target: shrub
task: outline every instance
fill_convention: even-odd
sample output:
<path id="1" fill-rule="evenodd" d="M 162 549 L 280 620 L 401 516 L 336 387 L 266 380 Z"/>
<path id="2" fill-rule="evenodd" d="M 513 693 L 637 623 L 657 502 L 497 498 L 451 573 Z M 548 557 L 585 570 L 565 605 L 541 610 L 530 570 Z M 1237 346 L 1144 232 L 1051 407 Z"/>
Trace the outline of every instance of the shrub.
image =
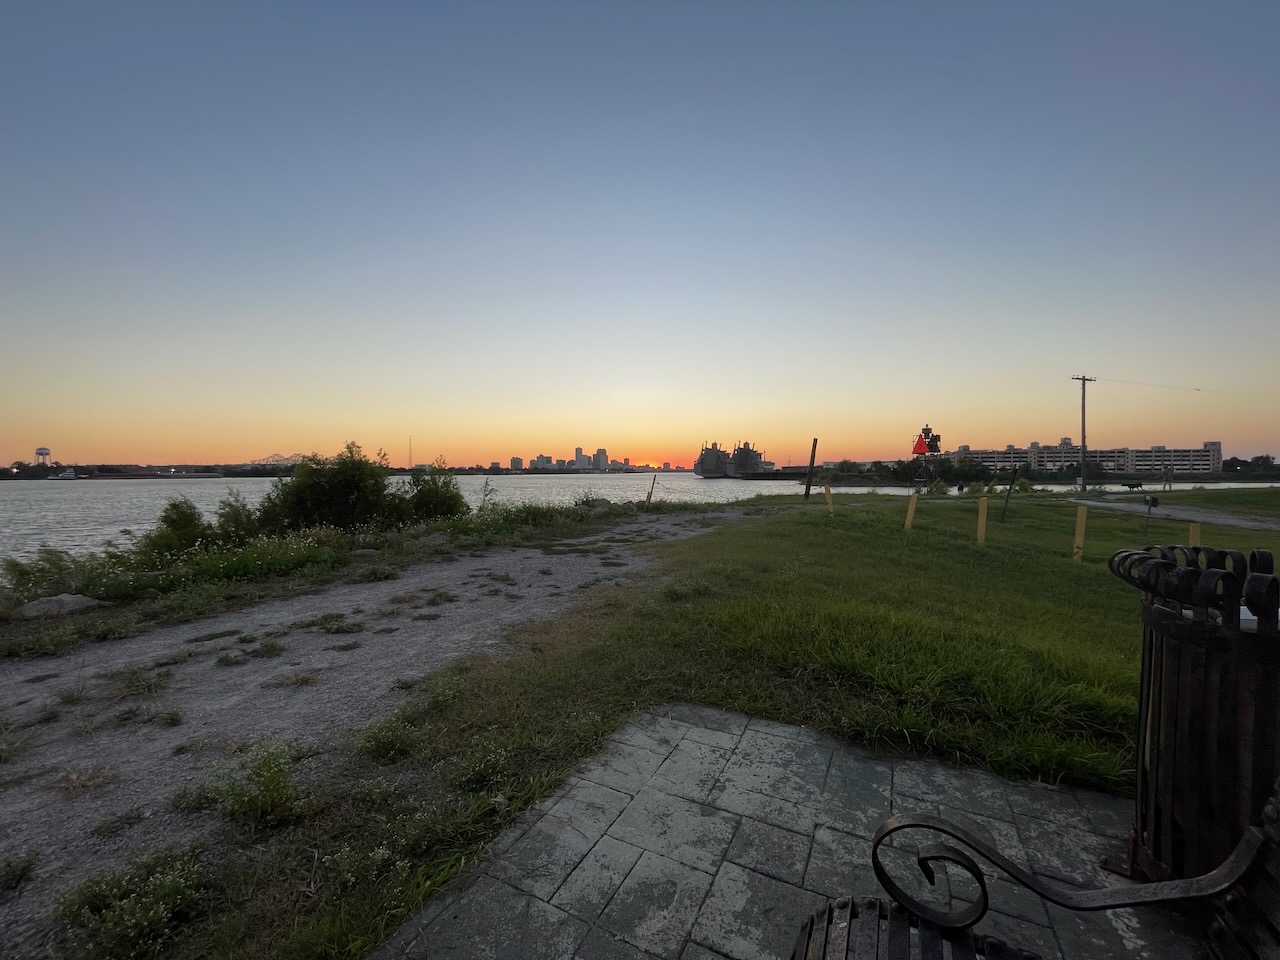
<path id="1" fill-rule="evenodd" d="M 162 561 L 193 548 L 213 537 L 214 530 L 204 519 L 198 507 L 185 497 L 170 499 L 162 511 L 156 527 L 138 539 L 136 549 L 139 557 L 153 562 Z"/>
<path id="2" fill-rule="evenodd" d="M 7 557 L 0 561 L 7 583 L 7 589 L 0 593 L 0 599 L 5 607 L 15 607 L 30 600 L 66 593 L 84 594 L 99 599 L 111 599 L 108 585 L 127 576 L 120 572 L 118 565 L 123 555 L 112 553 L 94 553 L 78 556 L 65 551 L 42 546 L 33 560 L 25 561 Z"/>
<path id="3" fill-rule="evenodd" d="M 374 564 L 361 571 L 355 578 L 358 582 L 369 583 L 399 579 L 400 571 L 395 567 L 388 564 Z"/>
<path id="4" fill-rule="evenodd" d="M 302 460 L 295 466 L 292 477 L 276 481 L 260 506 L 259 520 L 262 527 L 272 530 L 297 530 L 317 526 L 330 526 L 349 531 L 360 527 L 377 525 L 396 512 L 387 485 L 387 459 L 381 450 L 376 461 L 367 458 L 358 444 L 353 441 L 347 443 L 342 452 L 330 459 L 314 454 Z"/>
<path id="5" fill-rule="evenodd" d="M 273 826 L 287 822 L 297 816 L 301 808 L 301 795 L 293 781 L 293 766 L 287 746 L 259 740 L 239 764 L 241 776 L 234 775 L 214 790 L 227 815 L 232 819 L 254 828 Z"/>
<path id="6" fill-rule="evenodd" d="M 227 498 L 220 502 L 217 510 L 214 531 L 219 542 L 227 546 L 239 546 L 245 544 L 257 535 L 259 527 L 258 514 L 244 499 L 239 491 L 231 490 Z"/>
<path id="7" fill-rule="evenodd" d="M 80 941 L 81 955 L 90 960 L 155 957 L 172 939 L 179 925 L 196 914 L 206 889 L 205 877 L 193 855 L 167 851 L 114 872 L 94 875 L 62 899 L 60 911 Z"/>
<path id="8" fill-rule="evenodd" d="M 448 471 L 444 460 L 440 457 L 428 471 L 415 469 L 409 475 L 406 495 L 410 519 L 421 521 L 450 518 L 465 515 L 470 511 L 455 478 Z"/>
<path id="9" fill-rule="evenodd" d="M 39 853 L 31 852 L 25 855 L 0 861 L 0 894 L 11 892 L 16 890 L 31 877 L 39 861 Z"/>

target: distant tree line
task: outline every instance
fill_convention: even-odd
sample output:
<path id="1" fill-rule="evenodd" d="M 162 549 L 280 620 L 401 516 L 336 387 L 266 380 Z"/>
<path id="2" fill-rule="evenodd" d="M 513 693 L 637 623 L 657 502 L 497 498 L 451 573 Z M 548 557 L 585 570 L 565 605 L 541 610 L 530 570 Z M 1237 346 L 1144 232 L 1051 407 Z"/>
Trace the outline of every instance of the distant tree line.
<path id="1" fill-rule="evenodd" d="M 951 484 L 978 482 L 986 483 L 1006 481 L 1011 478 L 1012 470 L 1008 468 L 993 469 L 971 459 L 963 458 L 956 462 L 947 457 L 923 457 L 893 462 L 875 461 L 865 465 L 847 460 L 815 472 L 815 482 L 836 485 L 873 485 L 910 484 L 921 480 Z M 1221 478 L 1259 480 L 1280 479 L 1280 470 L 1273 455 L 1260 455 L 1248 460 L 1230 458 L 1224 461 Z M 1079 478 L 1079 462 L 1068 464 L 1055 471 L 1028 471 L 1025 464 L 1016 466 L 1018 478 L 1037 482 L 1076 482 Z M 1100 463 L 1090 462 L 1087 466 L 1087 480 L 1097 482 L 1147 475 L 1105 470 Z M 1203 480 L 1205 474 L 1186 474 Z"/>

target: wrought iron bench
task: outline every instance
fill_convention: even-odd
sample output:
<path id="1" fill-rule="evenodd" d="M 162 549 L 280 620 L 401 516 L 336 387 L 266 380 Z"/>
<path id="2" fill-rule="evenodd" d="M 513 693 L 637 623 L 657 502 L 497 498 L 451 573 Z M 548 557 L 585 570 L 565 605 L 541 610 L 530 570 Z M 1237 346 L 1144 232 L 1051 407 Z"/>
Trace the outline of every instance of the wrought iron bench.
<path id="1" fill-rule="evenodd" d="M 1204 929 L 1208 955 L 1216 960 L 1273 960 L 1280 957 L 1280 781 L 1263 811 L 1263 826 L 1250 826 L 1228 859 L 1214 871 L 1199 877 L 1085 891 L 1049 881 L 1024 870 L 971 831 L 935 816 L 923 814 L 891 817 L 882 824 L 873 839 L 872 867 L 883 888 L 894 898 L 890 903 L 874 898 L 843 898 L 832 902 L 805 921 L 791 954 L 791 960 L 911 960 L 975 960 L 1039 960 L 1038 954 L 990 937 L 973 934 L 973 928 L 988 910 L 988 891 L 983 871 L 969 853 L 945 843 L 922 844 L 915 853 L 919 868 L 931 885 L 935 879 L 935 864 L 943 863 L 962 869 L 978 888 L 975 902 L 950 910 L 924 903 L 903 888 L 885 869 L 879 849 L 892 834 L 905 829 L 929 829 L 960 842 L 1039 896 L 1068 909 L 1090 911 L 1188 901 L 1195 904 Z"/>
<path id="2" fill-rule="evenodd" d="M 1091 890 L 1068 887 L 1028 873 L 968 829 L 927 814 L 896 816 L 884 822 L 873 839 L 872 868 L 892 900 L 839 898 L 805 920 L 790 960 L 973 960 L 1037 960 L 1038 954 L 972 932 L 989 907 L 984 872 L 967 852 L 942 842 L 919 846 L 915 859 L 926 881 L 935 883 L 935 863 L 961 869 L 978 888 L 973 902 L 952 910 L 922 902 L 898 884 L 883 864 L 879 849 L 895 832 L 923 827 L 959 842 L 1041 897 L 1068 909 L 1087 911 L 1182 902 L 1203 931 L 1206 955 L 1214 960 L 1280 960 L 1280 674 L 1280 589 L 1271 555 L 1262 550 L 1249 554 L 1198 547 L 1150 547 L 1140 551 L 1120 551 L 1110 559 L 1111 572 L 1143 592 L 1143 673 L 1139 713 L 1140 764 L 1135 827 L 1124 872 L 1159 882 Z M 1257 618 L 1251 630 L 1241 629 L 1241 603 Z"/>

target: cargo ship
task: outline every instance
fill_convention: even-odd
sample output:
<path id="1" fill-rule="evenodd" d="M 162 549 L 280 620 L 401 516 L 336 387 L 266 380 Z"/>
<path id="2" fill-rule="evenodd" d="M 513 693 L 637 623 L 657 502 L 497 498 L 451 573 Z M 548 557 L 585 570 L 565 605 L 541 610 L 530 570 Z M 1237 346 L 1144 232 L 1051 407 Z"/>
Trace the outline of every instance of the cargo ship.
<path id="1" fill-rule="evenodd" d="M 735 446 L 731 453 L 714 442 L 708 445 L 704 443 L 702 450 L 695 462 L 694 472 L 697 476 L 707 479 L 758 479 L 763 474 L 770 474 L 773 470 L 775 464 L 764 459 L 761 452 L 751 447 L 749 442 L 744 441 Z"/>

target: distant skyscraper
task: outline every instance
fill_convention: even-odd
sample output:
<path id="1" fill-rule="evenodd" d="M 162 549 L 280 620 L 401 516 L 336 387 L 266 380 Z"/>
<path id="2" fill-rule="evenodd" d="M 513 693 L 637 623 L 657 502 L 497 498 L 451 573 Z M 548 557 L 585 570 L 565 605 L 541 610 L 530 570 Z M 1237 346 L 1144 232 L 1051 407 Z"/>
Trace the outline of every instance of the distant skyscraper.
<path id="1" fill-rule="evenodd" d="M 520 471 L 524 469 L 524 462 L 522 458 L 513 456 L 510 460 L 510 469 L 514 471 Z"/>
<path id="2" fill-rule="evenodd" d="M 598 448 L 593 458 L 593 468 L 600 470 L 607 470 L 609 467 L 609 460 L 607 452 L 605 448 Z"/>

